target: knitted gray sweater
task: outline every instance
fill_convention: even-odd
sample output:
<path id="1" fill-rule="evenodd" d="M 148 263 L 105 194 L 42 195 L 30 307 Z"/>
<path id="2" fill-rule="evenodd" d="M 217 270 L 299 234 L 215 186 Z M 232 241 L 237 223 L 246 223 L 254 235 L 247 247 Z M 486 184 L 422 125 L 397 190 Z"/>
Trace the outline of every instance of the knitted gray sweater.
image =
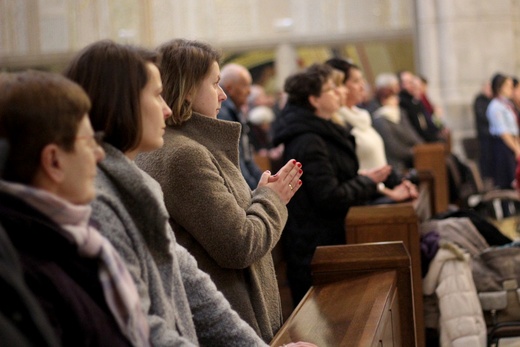
<path id="1" fill-rule="evenodd" d="M 118 150 L 105 143 L 106 159 L 100 163 L 96 183 L 98 195 L 93 204 L 92 220 L 99 225 L 99 231 L 108 238 L 124 259 L 137 286 L 151 329 L 151 341 L 154 346 L 244 346 L 266 346 L 247 324 L 231 309 L 229 304 L 213 283 L 207 274 L 198 269 L 195 259 L 181 246 L 176 243 L 175 237 L 168 223 L 168 215 L 162 199 L 162 193 L 158 184 L 149 176 L 140 170 Z"/>

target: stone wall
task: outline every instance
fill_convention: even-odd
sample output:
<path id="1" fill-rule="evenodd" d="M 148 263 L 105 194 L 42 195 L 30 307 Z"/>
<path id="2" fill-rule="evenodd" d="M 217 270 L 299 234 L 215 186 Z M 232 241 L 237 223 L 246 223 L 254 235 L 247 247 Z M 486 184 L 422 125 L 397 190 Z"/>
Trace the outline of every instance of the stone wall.
<path id="1" fill-rule="evenodd" d="M 520 76 L 520 0 L 496 0 L 492 1 L 464 0 L 453 1 L 449 0 L 421 1 L 416 0 L 417 50 L 418 70 L 429 78 L 432 98 L 443 107 L 446 121 L 453 132 L 454 151 L 463 155 L 460 143 L 461 138 L 475 136 L 472 103 L 482 84 L 496 72 Z"/>

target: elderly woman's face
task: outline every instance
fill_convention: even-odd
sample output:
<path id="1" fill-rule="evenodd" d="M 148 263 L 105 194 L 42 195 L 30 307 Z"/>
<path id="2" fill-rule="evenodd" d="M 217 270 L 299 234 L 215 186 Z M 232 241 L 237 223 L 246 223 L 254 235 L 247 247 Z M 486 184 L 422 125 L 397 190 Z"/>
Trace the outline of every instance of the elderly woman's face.
<path id="1" fill-rule="evenodd" d="M 79 125 L 75 143 L 72 151 L 59 150 L 63 176 L 56 194 L 66 200 L 74 204 L 88 204 L 95 196 L 95 189 L 94 182 L 97 172 L 97 163 L 105 157 L 104 150 L 95 142 L 94 133 L 88 115 L 85 115 Z"/>
<path id="2" fill-rule="evenodd" d="M 194 111 L 210 118 L 216 118 L 220 110 L 222 102 L 228 98 L 219 84 L 220 80 L 220 69 L 217 62 L 213 62 L 207 75 L 198 87 L 195 95 L 193 99 L 193 111 Z"/>
<path id="3" fill-rule="evenodd" d="M 334 113 L 338 111 L 341 105 L 340 102 L 340 95 L 333 80 L 330 77 L 323 85 L 319 97 L 311 96 L 310 102 L 316 109 L 315 113 L 320 117 L 326 119 L 330 119 Z"/>

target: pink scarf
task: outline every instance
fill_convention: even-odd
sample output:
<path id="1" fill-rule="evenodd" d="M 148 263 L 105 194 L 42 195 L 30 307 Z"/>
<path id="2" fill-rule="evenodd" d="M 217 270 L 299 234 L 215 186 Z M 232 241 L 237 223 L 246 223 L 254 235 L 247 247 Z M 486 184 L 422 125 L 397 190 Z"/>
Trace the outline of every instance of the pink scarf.
<path id="1" fill-rule="evenodd" d="M 135 285 L 124 263 L 117 252 L 106 238 L 101 235 L 96 229 L 89 225 L 91 210 L 90 205 L 74 205 L 46 191 L 25 185 L 4 181 L 0 181 L 0 190 L 4 191 L 21 199 L 45 215 L 61 227 L 62 235 L 77 245 L 79 254 L 85 258 L 100 258 L 99 276 L 106 302 L 124 335 L 136 346 L 150 346 L 149 339 L 149 326 L 142 310 L 138 293 Z"/>

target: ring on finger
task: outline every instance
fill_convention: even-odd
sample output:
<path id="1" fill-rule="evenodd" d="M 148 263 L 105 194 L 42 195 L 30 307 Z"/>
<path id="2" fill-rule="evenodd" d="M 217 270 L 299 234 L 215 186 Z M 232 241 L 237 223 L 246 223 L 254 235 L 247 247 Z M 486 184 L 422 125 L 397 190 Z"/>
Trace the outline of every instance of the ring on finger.
<path id="1" fill-rule="evenodd" d="M 290 183 L 289 186 L 292 192 L 293 188 L 293 187 Z"/>

